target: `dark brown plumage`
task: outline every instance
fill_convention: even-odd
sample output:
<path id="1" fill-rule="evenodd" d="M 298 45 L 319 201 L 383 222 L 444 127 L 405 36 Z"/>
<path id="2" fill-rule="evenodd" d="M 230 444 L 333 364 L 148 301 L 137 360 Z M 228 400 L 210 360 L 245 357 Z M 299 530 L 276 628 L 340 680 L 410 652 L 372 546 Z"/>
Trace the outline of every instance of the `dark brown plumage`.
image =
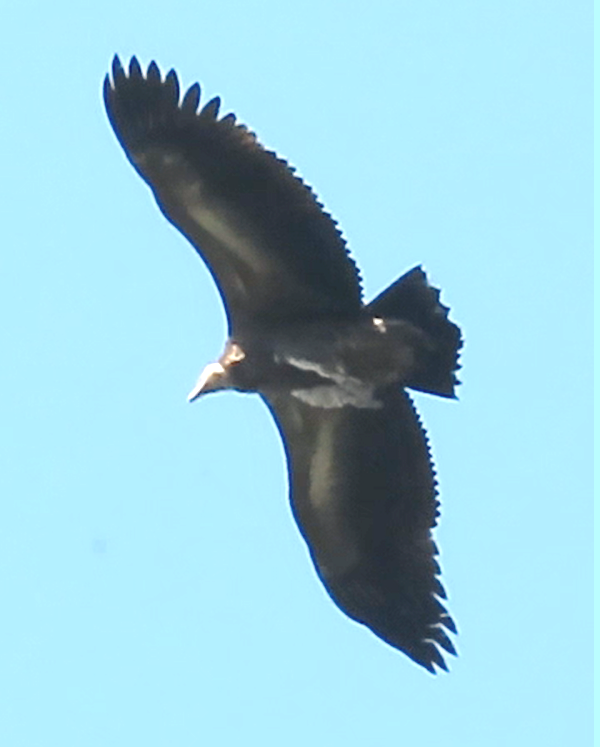
<path id="1" fill-rule="evenodd" d="M 150 186 L 163 213 L 188 238 L 208 266 L 222 295 L 230 334 L 222 357 L 205 369 L 189 399 L 226 387 L 260 394 L 272 413 L 285 444 L 293 513 L 323 584 L 340 609 L 427 669 L 446 668 L 440 649 L 456 653 L 447 633 L 457 629 L 439 599 L 445 598 L 431 532 L 438 514 L 436 483 L 426 437 L 405 387 L 453 398 L 461 336 L 420 267 L 410 271 L 368 305 L 363 305 L 358 273 L 337 227 L 310 190 L 284 162 L 262 148 L 253 134 L 230 115 L 218 119 L 219 99 L 212 99 L 199 112 L 200 90 L 196 83 L 181 99 L 178 81 L 173 70 L 163 79 L 154 62 L 145 74 L 134 57 L 127 73 L 115 57 L 111 79 L 105 79 L 104 96 L 110 122 L 131 163 Z"/>

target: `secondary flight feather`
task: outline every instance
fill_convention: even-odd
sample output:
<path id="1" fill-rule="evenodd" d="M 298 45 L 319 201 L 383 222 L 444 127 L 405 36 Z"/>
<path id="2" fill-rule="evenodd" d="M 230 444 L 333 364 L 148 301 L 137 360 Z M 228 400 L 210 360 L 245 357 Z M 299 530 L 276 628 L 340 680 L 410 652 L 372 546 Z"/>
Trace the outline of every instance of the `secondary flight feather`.
<path id="1" fill-rule="evenodd" d="M 413 268 L 368 305 L 363 303 L 358 272 L 337 226 L 310 190 L 284 161 L 262 147 L 254 135 L 231 114 L 219 118 L 219 98 L 200 106 L 201 92 L 196 83 L 181 97 L 178 78 L 172 69 L 164 78 L 153 61 L 144 72 L 134 56 L 126 72 L 116 56 L 104 82 L 104 97 L 109 120 L 130 162 L 150 187 L 162 212 L 189 240 L 208 267 L 220 291 L 228 319 L 228 336 L 222 356 L 204 369 L 189 399 L 222 389 L 259 393 L 271 411 L 283 440 L 287 459 L 292 510 L 320 578 L 335 603 L 348 615 L 430 671 L 446 667 L 442 652 L 456 653 L 448 634 L 457 630 L 441 600 L 445 598 L 432 531 L 438 516 L 437 488 L 427 440 L 406 388 L 454 398 L 461 334 L 420 268 Z"/>

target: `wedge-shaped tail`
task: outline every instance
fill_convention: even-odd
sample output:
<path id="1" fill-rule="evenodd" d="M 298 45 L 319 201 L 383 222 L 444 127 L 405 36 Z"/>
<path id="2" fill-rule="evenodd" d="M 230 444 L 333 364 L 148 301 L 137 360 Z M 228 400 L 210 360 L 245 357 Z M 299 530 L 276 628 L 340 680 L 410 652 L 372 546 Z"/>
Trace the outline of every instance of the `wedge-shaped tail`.
<path id="1" fill-rule="evenodd" d="M 384 318 L 404 320 L 410 322 L 426 333 L 431 343 L 431 348 L 422 355 L 422 362 L 410 381 L 405 384 L 413 389 L 450 398 L 455 398 L 455 387 L 459 382 L 455 374 L 460 366 L 458 362 L 459 352 L 462 346 L 462 341 L 459 327 L 448 319 L 448 308 L 439 302 L 440 291 L 429 285 L 425 272 L 419 267 L 415 267 L 400 278 L 373 300 L 367 307 L 370 314 Z"/>

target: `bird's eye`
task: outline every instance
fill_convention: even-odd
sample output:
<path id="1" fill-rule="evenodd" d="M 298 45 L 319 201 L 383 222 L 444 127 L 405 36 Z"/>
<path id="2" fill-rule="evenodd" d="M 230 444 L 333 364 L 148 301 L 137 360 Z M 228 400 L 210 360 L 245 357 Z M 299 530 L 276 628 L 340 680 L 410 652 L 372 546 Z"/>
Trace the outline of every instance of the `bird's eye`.
<path id="1" fill-rule="evenodd" d="M 236 343 L 232 343 L 229 350 L 226 355 L 226 361 L 227 365 L 233 365 L 238 363 L 243 360 L 246 356 L 245 352 L 242 350 L 241 346 Z"/>

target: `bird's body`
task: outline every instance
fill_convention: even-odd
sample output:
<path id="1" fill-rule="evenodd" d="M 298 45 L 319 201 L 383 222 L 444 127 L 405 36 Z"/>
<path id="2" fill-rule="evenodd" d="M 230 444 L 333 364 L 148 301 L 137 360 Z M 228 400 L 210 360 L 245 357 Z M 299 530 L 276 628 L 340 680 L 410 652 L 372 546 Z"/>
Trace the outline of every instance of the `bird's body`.
<path id="1" fill-rule="evenodd" d="M 164 80 L 153 62 L 145 75 L 133 57 L 127 75 L 115 57 L 112 82 L 105 80 L 105 100 L 110 121 L 130 161 L 151 187 L 164 214 L 190 240 L 209 267 L 225 303 L 230 333 L 222 357 L 206 368 L 189 398 L 226 388 L 259 393 L 273 415 L 283 439 L 288 463 L 292 509 L 321 580 L 339 608 L 434 673 L 434 665 L 446 668 L 439 647 L 453 654 L 455 649 L 444 630 L 457 631 L 439 598 L 445 598 L 431 532 L 438 513 L 435 479 L 426 438 L 405 387 L 453 398 L 460 334 L 420 267 L 408 272 L 368 305 L 362 303 L 359 275 L 335 223 L 287 165 L 259 145 L 254 135 L 229 115 L 218 120 L 218 100 L 210 101 L 198 114 L 199 86 L 192 86 L 180 102 L 178 81 L 172 70 Z"/>
<path id="2" fill-rule="evenodd" d="M 312 391 L 315 401 L 324 389 L 339 389 L 355 387 L 368 392 L 384 385 L 406 380 L 414 369 L 420 345 L 427 346 L 426 336 L 413 326 L 401 320 L 387 320 L 365 316 L 353 321 L 317 321 L 285 325 L 281 328 L 262 329 L 260 336 L 246 333 L 229 340 L 221 359 L 226 363 L 231 357 L 231 346 L 235 344 L 238 358 L 230 368 L 226 387 L 244 391 L 256 391 L 268 396 L 282 390 L 306 399 Z"/>

